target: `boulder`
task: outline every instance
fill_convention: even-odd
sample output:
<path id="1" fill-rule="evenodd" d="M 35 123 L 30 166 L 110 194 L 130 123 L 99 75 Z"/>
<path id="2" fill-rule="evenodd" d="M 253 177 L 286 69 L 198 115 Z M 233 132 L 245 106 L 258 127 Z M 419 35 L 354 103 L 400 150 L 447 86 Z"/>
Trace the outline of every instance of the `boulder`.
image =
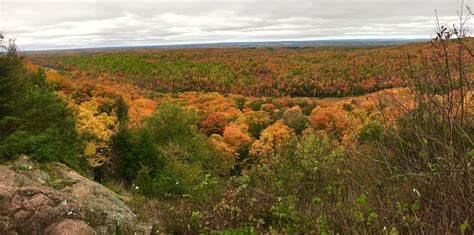
<path id="1" fill-rule="evenodd" d="M 97 234 L 95 230 L 87 224 L 85 222 L 77 220 L 66 219 L 56 224 L 51 225 L 47 230 L 46 228 L 46 233 L 52 235 L 74 235 L 78 234 L 85 235 L 92 235 Z"/>
<path id="2" fill-rule="evenodd" d="M 18 160 L 8 165 L 0 166 L 0 234 L 126 234 L 144 234 L 146 226 L 138 225 L 135 215 L 127 205 L 117 198 L 116 194 L 100 184 L 82 176 L 64 165 L 57 163 L 51 163 L 41 166 L 33 163 L 25 156 L 20 156 Z"/>

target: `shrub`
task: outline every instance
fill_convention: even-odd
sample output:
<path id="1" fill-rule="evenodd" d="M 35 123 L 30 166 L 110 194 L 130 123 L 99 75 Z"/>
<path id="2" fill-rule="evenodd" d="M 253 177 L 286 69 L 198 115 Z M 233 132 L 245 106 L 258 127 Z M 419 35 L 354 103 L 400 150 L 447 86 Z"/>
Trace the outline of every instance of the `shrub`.
<path id="1" fill-rule="evenodd" d="M 375 120 L 372 120 L 367 123 L 360 129 L 359 134 L 359 142 L 363 143 L 366 142 L 373 142 L 377 141 L 381 139 L 384 132 L 384 126 L 381 125 L 379 121 Z"/>
<path id="2" fill-rule="evenodd" d="M 379 169 L 377 177 L 380 189 L 376 191 L 379 198 L 388 198 L 379 205 L 379 214 L 394 225 L 400 221 L 398 230 L 403 233 L 435 233 L 440 230 L 449 233 L 457 233 L 460 225 L 464 224 L 467 218 L 474 218 L 472 203 L 474 199 L 472 188 L 474 181 L 472 164 L 473 160 L 468 153 L 472 147 L 474 138 L 473 113 L 468 110 L 472 107 L 471 92 L 465 71 L 465 64 L 474 58 L 472 54 L 465 56 L 464 34 L 462 25 L 452 29 L 437 26 L 437 40 L 432 43 L 433 54 L 428 57 L 422 56 L 424 62 L 417 69 L 410 60 L 406 61 L 410 69 L 405 76 L 405 81 L 411 89 L 414 107 L 409 109 L 403 106 L 398 107 L 405 112 L 393 128 L 385 128 L 386 134 L 381 138 L 365 137 L 376 141 L 373 145 L 373 152 L 369 155 Z M 367 127 L 365 132 L 370 136 L 377 133 L 377 128 Z M 455 41 L 448 38 L 454 35 L 458 37 Z M 400 215 L 385 212 L 395 210 Z"/>

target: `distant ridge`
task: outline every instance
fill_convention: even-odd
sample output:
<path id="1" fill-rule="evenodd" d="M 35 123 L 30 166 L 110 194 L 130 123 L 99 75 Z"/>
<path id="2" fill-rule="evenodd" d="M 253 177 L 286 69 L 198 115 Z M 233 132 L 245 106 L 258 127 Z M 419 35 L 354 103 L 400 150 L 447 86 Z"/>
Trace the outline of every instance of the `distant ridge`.
<path id="1" fill-rule="evenodd" d="M 169 49 L 192 48 L 298 48 L 311 47 L 334 46 L 372 46 L 395 45 L 400 45 L 412 43 L 425 42 L 429 41 L 429 39 L 332 39 L 328 40 L 288 41 L 243 42 L 226 42 L 204 43 L 175 44 L 167 45 L 154 45 L 132 46 L 122 46 L 100 47 L 81 48 L 59 49 L 23 50 L 22 53 L 38 52 L 43 51 L 92 51 L 115 50 L 148 48 L 153 49 L 164 49 L 169 48 Z"/>
<path id="2" fill-rule="evenodd" d="M 430 41 L 426 39 L 341 39 L 339 40 L 322 40 L 300 41 L 278 41 L 256 42 L 229 42 L 207 43 L 184 44 L 170 45 L 159 45 L 145 46 L 131 47 L 134 48 L 184 48 L 207 47 L 213 48 L 232 47 L 242 48 L 253 47 L 309 47 L 326 46 L 349 45 L 398 45 L 412 43 Z"/>

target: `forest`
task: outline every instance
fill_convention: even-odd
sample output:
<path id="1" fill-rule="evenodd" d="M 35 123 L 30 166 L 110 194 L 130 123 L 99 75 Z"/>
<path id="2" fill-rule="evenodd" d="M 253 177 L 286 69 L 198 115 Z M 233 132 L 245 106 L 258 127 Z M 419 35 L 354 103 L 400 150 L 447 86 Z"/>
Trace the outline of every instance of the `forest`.
<path id="1" fill-rule="evenodd" d="M 96 76 L 104 73 L 139 86 L 160 92 L 200 91 L 241 94 L 248 96 L 267 96 L 278 97 L 291 96 L 322 97 L 326 96 L 335 97 L 364 94 L 388 88 L 397 87 L 401 85 L 400 75 L 408 70 L 399 62 L 408 55 L 404 52 L 412 51 L 411 55 L 415 58 L 420 50 L 425 52 L 430 45 L 423 44 L 415 46 L 403 46 L 381 47 L 367 46 L 363 47 L 305 48 L 260 48 L 250 49 L 228 48 L 158 50 L 154 49 L 110 52 L 51 54 L 35 55 L 32 59 L 35 63 L 62 71 L 75 71 L 77 76 Z"/>
<path id="2" fill-rule="evenodd" d="M 153 226 L 153 233 L 179 233 L 258 234 L 262 233 L 377 234 L 430 234 L 439 232 L 465 234 L 473 233 L 474 203 L 474 108 L 472 84 L 474 80 L 474 40 L 444 25 L 431 42 L 391 46 L 350 46 L 307 48 L 254 48 L 143 49 L 90 52 L 59 51 L 18 54 L 14 44 L 2 41 L 4 49 L 0 57 L 0 162 L 7 163 L 24 153 L 40 164 L 60 162 L 109 188 L 135 212 L 140 220 Z"/>

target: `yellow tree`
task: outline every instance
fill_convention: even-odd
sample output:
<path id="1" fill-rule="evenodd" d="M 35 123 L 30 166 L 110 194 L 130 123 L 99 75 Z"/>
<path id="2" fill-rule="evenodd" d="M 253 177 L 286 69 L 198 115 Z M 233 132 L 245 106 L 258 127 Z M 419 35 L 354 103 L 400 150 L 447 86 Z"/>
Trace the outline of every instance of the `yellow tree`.
<path id="1" fill-rule="evenodd" d="M 278 153 L 279 150 L 286 145 L 296 140 L 296 136 L 294 130 L 285 125 L 283 121 L 279 120 L 272 125 L 263 130 L 261 134 L 260 139 L 253 143 L 249 154 L 253 157 L 257 157 L 261 163 L 268 163 L 271 157 Z"/>
<path id="2" fill-rule="evenodd" d="M 248 149 L 251 142 L 251 138 L 247 132 L 248 126 L 245 124 L 238 125 L 233 123 L 225 127 L 224 131 L 223 136 L 216 134 L 211 135 L 211 140 L 217 149 L 221 151 L 224 159 L 221 161 L 225 167 L 226 165 L 228 169 L 232 169 L 237 163 L 238 158 L 242 161 L 248 154 Z"/>
<path id="3" fill-rule="evenodd" d="M 118 127 L 118 119 L 114 110 L 109 114 L 100 110 L 101 103 L 99 98 L 94 97 L 89 101 L 83 102 L 79 107 L 79 109 L 76 124 L 76 131 L 85 141 L 85 145 L 84 154 L 87 158 L 89 165 L 94 168 L 109 162 L 109 160 L 106 155 L 108 151 L 108 146 L 107 144 L 110 138 L 117 129 Z"/>

